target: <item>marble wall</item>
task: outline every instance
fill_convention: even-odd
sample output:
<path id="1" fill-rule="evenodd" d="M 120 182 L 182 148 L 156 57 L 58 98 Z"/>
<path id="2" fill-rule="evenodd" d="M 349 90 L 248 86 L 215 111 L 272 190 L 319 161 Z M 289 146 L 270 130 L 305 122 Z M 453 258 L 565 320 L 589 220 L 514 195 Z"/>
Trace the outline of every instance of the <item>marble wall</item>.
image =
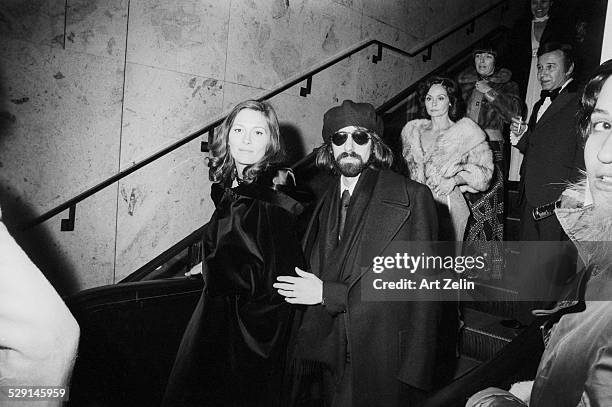
<path id="1" fill-rule="evenodd" d="M 77 206 L 75 231 L 60 232 L 60 221 L 67 213 L 60 214 L 32 230 L 20 231 L 21 224 L 201 127 L 238 102 L 260 94 L 299 72 L 367 37 L 380 39 L 405 50 L 448 27 L 494 0 L 68 0 L 4 0 L 0 5 L 0 199 L 4 220 L 63 295 L 99 285 L 117 282 L 206 222 L 212 212 L 205 158 L 197 140 L 109 187 Z M 385 50 L 381 63 L 371 63 L 374 48 L 367 49 L 313 77 L 313 92 L 306 98 L 299 96 L 299 84 L 272 99 L 296 158 L 309 152 L 319 144 L 323 112 L 347 98 L 381 104 L 500 23 L 500 18 L 510 21 L 515 12 L 511 9 L 502 15 L 499 8 L 480 19 L 472 36 L 461 30 L 434 47 L 433 59 L 425 64 L 419 56 L 410 59 Z"/>

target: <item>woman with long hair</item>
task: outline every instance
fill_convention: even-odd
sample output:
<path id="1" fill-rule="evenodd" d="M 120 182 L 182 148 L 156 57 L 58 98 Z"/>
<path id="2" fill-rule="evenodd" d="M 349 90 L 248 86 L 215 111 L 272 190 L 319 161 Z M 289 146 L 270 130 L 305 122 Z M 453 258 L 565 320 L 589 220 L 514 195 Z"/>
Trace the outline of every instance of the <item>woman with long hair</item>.
<path id="1" fill-rule="evenodd" d="M 487 190 L 493 173 L 493 157 L 484 131 L 469 118 L 461 118 L 463 112 L 458 86 L 452 79 L 441 77 L 432 77 L 422 83 L 419 88 L 419 97 L 423 119 L 412 120 L 405 125 L 402 131 L 403 156 L 409 169 L 411 178 L 430 187 L 437 204 L 440 229 L 439 240 L 462 241 L 470 211 L 462 192 L 481 192 Z"/>
<path id="2" fill-rule="evenodd" d="M 297 230 L 297 217 L 304 208 L 294 190 L 295 184 L 292 172 L 281 166 L 284 156 L 276 113 L 269 103 L 249 100 L 236 105 L 218 129 L 211 147 L 210 177 L 213 182 L 211 193 L 216 209 L 203 234 L 203 261 L 201 266 L 205 285 L 203 293 L 184 335 L 166 390 L 163 406 L 279 406 L 287 340 L 292 319 L 292 308 L 272 286 L 278 275 L 295 275 L 295 267 L 305 267 Z"/>

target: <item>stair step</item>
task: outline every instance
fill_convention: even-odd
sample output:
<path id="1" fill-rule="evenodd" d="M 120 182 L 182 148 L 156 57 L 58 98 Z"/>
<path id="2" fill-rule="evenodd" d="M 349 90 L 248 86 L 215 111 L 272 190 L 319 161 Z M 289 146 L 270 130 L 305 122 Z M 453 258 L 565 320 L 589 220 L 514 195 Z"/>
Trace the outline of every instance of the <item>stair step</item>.
<path id="1" fill-rule="evenodd" d="M 473 309 L 465 308 L 463 311 L 463 319 L 465 324 L 460 337 L 460 350 L 462 355 L 480 361 L 485 361 L 491 358 L 521 332 L 522 330 L 505 327 L 500 323 L 505 318 L 496 316 Z"/>

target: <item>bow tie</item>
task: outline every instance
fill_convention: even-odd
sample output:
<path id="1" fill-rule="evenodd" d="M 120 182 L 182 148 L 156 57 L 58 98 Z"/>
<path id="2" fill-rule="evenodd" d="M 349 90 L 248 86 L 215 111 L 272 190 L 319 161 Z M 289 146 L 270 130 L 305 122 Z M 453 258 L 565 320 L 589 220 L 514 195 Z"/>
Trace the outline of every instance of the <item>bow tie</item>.
<path id="1" fill-rule="evenodd" d="M 556 88 L 558 89 L 550 90 L 542 90 L 540 94 L 540 98 L 543 102 L 548 96 L 551 100 L 551 102 L 555 100 L 555 99 L 559 94 L 561 90 L 561 88 Z"/>

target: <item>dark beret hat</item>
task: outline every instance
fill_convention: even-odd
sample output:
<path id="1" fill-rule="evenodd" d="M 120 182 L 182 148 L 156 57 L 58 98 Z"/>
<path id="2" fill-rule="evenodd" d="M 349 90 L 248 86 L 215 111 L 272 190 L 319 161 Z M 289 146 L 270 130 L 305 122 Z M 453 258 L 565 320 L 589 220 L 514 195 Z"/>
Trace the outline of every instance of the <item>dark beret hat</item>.
<path id="1" fill-rule="evenodd" d="M 324 114 L 322 135 L 325 142 L 330 139 L 332 134 L 341 129 L 348 126 L 359 126 L 374 132 L 381 138 L 385 127 L 382 120 L 377 114 L 373 106 L 368 103 L 355 103 L 350 100 L 346 100 L 339 106 L 333 107 Z"/>

